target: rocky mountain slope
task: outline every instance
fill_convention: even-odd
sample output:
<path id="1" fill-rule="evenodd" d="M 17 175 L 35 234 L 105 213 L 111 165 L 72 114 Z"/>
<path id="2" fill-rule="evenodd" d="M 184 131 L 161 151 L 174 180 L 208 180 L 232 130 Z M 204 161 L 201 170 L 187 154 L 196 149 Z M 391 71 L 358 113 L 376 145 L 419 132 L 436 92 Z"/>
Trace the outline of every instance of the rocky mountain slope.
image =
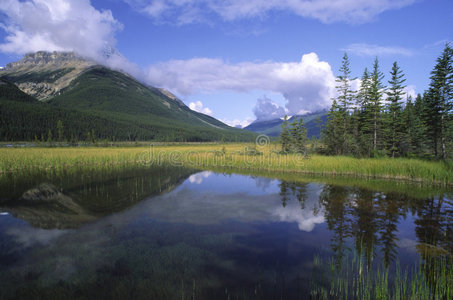
<path id="1" fill-rule="evenodd" d="M 212 117 L 193 111 L 168 91 L 148 86 L 128 75 L 105 67 L 84 59 L 73 53 L 45 52 L 38 52 L 33 54 L 28 54 L 20 61 L 8 64 L 4 70 L 0 70 L 0 78 L 3 83 L 0 87 L 0 113 L 2 117 L 0 132 L 2 140 L 27 140 L 35 136 L 47 138 L 49 131 L 55 134 L 57 121 L 61 120 L 65 128 L 64 135 L 66 139 L 84 140 L 95 135 L 96 139 L 119 140 L 211 141 L 217 140 L 236 141 L 253 140 L 255 134 L 230 127 Z M 26 97 L 10 86 L 14 83 L 20 90 L 36 100 L 26 105 L 17 102 Z M 84 120 L 85 126 L 79 121 Z"/>
<path id="2" fill-rule="evenodd" d="M 71 81 L 79 75 L 85 70 L 90 67 L 96 65 L 96 63 L 78 56 L 72 52 L 47 52 L 42 51 L 34 53 L 27 54 L 19 61 L 10 63 L 0 72 L 0 76 L 4 77 L 13 82 L 24 92 L 40 100 L 47 100 L 55 96 L 60 94 L 60 91 L 70 85 Z"/>

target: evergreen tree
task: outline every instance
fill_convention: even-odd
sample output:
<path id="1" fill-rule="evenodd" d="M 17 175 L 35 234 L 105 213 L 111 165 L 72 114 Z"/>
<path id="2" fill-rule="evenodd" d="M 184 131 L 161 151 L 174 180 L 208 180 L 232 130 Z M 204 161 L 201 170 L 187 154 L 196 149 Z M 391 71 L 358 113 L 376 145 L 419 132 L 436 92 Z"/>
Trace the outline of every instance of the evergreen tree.
<path id="1" fill-rule="evenodd" d="M 357 135 L 355 136 L 356 142 L 359 148 L 360 155 L 369 157 L 371 155 L 372 143 L 372 111 L 370 91 L 371 91 L 371 78 L 367 68 L 365 68 L 363 75 L 361 79 L 361 85 L 359 90 L 356 104 L 357 108 Z"/>
<path id="2" fill-rule="evenodd" d="M 291 138 L 288 126 L 288 119 L 286 114 L 283 121 L 283 122 L 281 126 L 282 129 L 280 137 L 282 146 L 282 152 L 285 153 L 289 153 L 291 149 Z"/>
<path id="3" fill-rule="evenodd" d="M 439 158 L 438 147 L 440 142 L 441 153 L 440 156 L 443 160 L 447 158 L 447 140 L 449 135 L 451 112 L 453 108 L 453 50 L 448 43 L 437 61 L 436 65 L 431 73 L 431 83 L 427 94 L 426 109 L 426 124 L 430 133 L 432 134 L 433 148 L 435 156 Z"/>
<path id="4" fill-rule="evenodd" d="M 290 138 L 289 140 L 291 152 L 297 152 L 297 150 L 298 150 L 296 145 L 298 136 L 298 127 L 297 118 L 295 117 L 293 117 L 293 119 L 290 125 L 291 126 L 289 129 L 290 134 Z"/>
<path id="5" fill-rule="evenodd" d="M 343 135 L 341 130 L 343 122 L 342 114 L 341 109 L 338 105 L 335 99 L 333 99 L 332 105 L 327 115 L 328 121 L 325 127 L 322 132 L 322 139 L 325 146 L 327 154 L 336 155 L 341 154 L 342 141 L 338 137 Z"/>
<path id="6" fill-rule="evenodd" d="M 307 130 L 304 124 L 302 117 L 300 117 L 299 120 L 296 125 L 296 134 L 293 140 L 294 142 L 294 146 L 295 150 L 297 153 L 306 154 L 307 152 L 306 146 L 307 144 Z"/>
<path id="7" fill-rule="evenodd" d="M 386 132 L 386 147 L 392 157 L 401 152 L 399 144 L 403 137 L 403 123 L 401 118 L 402 108 L 402 95 L 404 94 L 403 89 L 406 87 L 403 85 L 406 80 L 396 61 L 394 63 L 390 73 L 391 77 L 389 81 L 389 87 L 386 93 L 387 95 L 387 105 Z"/>
<path id="8" fill-rule="evenodd" d="M 57 127 L 58 141 L 61 142 L 62 142 L 64 138 L 63 126 L 63 122 L 60 120 L 57 121 L 56 129 Z"/>
<path id="9" fill-rule="evenodd" d="M 91 133 L 92 132 L 88 131 L 86 136 L 86 140 L 87 142 L 91 142 L 92 140 Z"/>
<path id="10" fill-rule="evenodd" d="M 336 137 L 341 139 L 341 153 L 345 154 L 350 152 L 350 145 L 349 130 L 350 126 L 349 122 L 349 118 L 356 92 L 352 90 L 351 83 L 352 80 L 351 75 L 349 58 L 346 52 L 343 56 L 342 65 L 339 70 L 340 74 L 336 79 L 337 84 L 336 88 L 338 93 L 337 102 L 340 108 L 342 120 L 342 128 L 339 128 L 339 130 L 343 135 Z"/>
<path id="11" fill-rule="evenodd" d="M 381 133 L 380 122 L 380 116 L 382 112 L 382 99 L 385 86 L 381 83 L 384 77 L 383 73 L 379 69 L 379 63 L 376 57 L 373 67 L 373 71 L 370 78 L 370 89 L 369 93 L 370 99 L 370 106 L 372 117 L 373 146 L 374 151 L 378 150 L 378 145 Z"/>
<path id="12" fill-rule="evenodd" d="M 421 96 L 418 95 L 414 103 L 412 103 L 412 98 L 409 96 L 407 102 L 402 114 L 403 115 L 404 133 L 402 145 L 402 155 L 421 155 L 424 151 L 424 142 L 425 138 L 424 131 L 424 127 L 422 122 L 420 113 L 421 109 L 420 107 L 422 100 Z"/>
<path id="13" fill-rule="evenodd" d="M 47 137 L 47 141 L 48 143 L 52 143 L 53 139 L 52 132 L 50 128 L 48 131 Z"/>

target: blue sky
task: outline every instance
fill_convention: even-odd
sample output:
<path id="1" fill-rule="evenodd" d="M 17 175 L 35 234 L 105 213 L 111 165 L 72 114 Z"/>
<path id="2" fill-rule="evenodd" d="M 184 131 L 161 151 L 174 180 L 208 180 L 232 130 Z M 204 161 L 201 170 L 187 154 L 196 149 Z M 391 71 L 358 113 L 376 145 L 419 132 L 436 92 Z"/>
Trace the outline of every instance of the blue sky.
<path id="1" fill-rule="evenodd" d="M 393 61 L 397 61 L 406 75 L 407 93 L 422 93 L 429 85 L 429 75 L 446 42 L 453 40 L 453 0 L 294 0 L 290 1 L 268 0 L 59 0 L 2 0 L 0 11 L 0 66 L 19 59 L 24 53 L 41 50 L 71 50 L 115 68 L 123 69 L 149 84 L 165 88 L 178 96 L 193 109 L 199 110 L 231 124 L 245 124 L 257 118 L 264 119 L 328 108 L 335 93 L 334 78 L 338 73 L 343 54 L 346 50 L 350 58 L 353 75 L 360 78 L 365 67 L 371 67 L 375 57 L 379 58 L 382 70 L 387 77 Z M 102 55 L 110 47 L 117 50 L 109 59 Z"/>

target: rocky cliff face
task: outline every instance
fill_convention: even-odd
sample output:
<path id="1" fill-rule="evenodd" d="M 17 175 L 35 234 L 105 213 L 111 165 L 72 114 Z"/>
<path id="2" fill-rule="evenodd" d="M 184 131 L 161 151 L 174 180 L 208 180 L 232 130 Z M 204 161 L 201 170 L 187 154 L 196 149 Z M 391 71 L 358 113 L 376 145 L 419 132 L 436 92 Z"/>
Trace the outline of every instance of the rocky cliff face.
<path id="1" fill-rule="evenodd" d="M 51 52 L 39 51 L 39 52 L 27 54 L 19 61 L 7 64 L 5 68 L 0 70 L 0 77 L 4 76 L 9 80 L 15 83 L 24 92 L 35 97 L 40 100 L 47 100 L 55 96 L 59 95 L 60 91 L 69 85 L 72 80 L 89 67 L 96 65 L 95 62 L 85 59 L 72 52 Z"/>

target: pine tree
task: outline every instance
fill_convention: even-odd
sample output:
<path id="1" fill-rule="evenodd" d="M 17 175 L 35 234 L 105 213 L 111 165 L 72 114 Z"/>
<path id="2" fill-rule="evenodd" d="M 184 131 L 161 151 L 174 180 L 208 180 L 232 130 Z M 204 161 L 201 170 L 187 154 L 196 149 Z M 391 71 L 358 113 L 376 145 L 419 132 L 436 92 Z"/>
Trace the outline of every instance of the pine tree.
<path id="1" fill-rule="evenodd" d="M 371 78 L 367 68 L 365 68 L 363 75 L 361 79 L 361 85 L 359 90 L 356 104 L 357 108 L 357 128 L 358 126 L 357 134 L 355 137 L 359 150 L 360 155 L 369 157 L 371 155 L 372 141 L 372 114 L 371 97 L 370 93 L 371 89 Z"/>
<path id="2" fill-rule="evenodd" d="M 447 159 L 447 141 L 449 133 L 449 126 L 451 115 L 451 111 L 453 108 L 453 50 L 448 43 L 437 61 L 436 65 L 431 73 L 431 83 L 427 95 L 428 97 L 426 103 L 426 120 L 428 129 L 433 135 L 432 137 L 435 157 L 439 157 L 438 150 L 438 144 L 440 141 L 441 153 L 440 157 L 443 159 Z"/>
<path id="3" fill-rule="evenodd" d="M 288 119 L 286 114 L 283 121 L 283 122 L 281 126 L 282 130 L 280 136 L 282 147 L 282 152 L 285 153 L 289 153 L 291 149 L 291 139 L 288 126 Z"/>
<path id="4" fill-rule="evenodd" d="M 296 152 L 299 153 L 306 155 L 307 153 L 307 130 L 304 124 L 302 117 L 300 117 L 298 122 L 296 125 L 297 129 L 297 133 L 294 140 Z"/>
<path id="5" fill-rule="evenodd" d="M 343 135 L 337 137 L 342 139 L 341 144 L 342 144 L 341 151 L 344 154 L 349 153 L 350 148 L 349 141 L 349 130 L 350 126 L 349 122 L 349 118 L 351 110 L 356 93 L 356 91 L 353 91 L 351 87 L 351 81 L 356 79 L 351 78 L 350 64 L 349 59 L 346 52 L 343 57 L 342 64 L 341 68 L 339 70 L 341 75 L 337 76 L 336 81 L 338 85 L 336 87 L 338 93 L 337 102 L 340 108 L 342 116 L 342 127 L 343 128 L 339 129 Z"/>
<path id="6" fill-rule="evenodd" d="M 64 138 L 63 126 L 63 122 L 60 120 L 57 121 L 56 129 L 57 127 L 58 141 L 61 142 L 62 142 Z"/>
<path id="7" fill-rule="evenodd" d="M 53 139 L 52 132 L 50 128 L 48 131 L 47 137 L 47 141 L 48 143 L 52 143 Z"/>
<path id="8" fill-rule="evenodd" d="M 422 100 L 420 95 L 418 95 L 414 104 L 412 101 L 412 97 L 408 97 L 406 105 L 402 113 L 403 125 L 404 131 L 404 135 L 402 139 L 402 154 L 407 155 L 419 155 L 423 153 L 424 149 L 424 127 L 421 119 L 420 108 L 418 108 Z"/>
<path id="9" fill-rule="evenodd" d="M 381 133 L 380 122 L 380 116 L 382 112 L 382 101 L 383 93 L 385 86 L 381 83 L 384 77 L 383 73 L 379 69 L 379 63 L 376 57 L 373 67 L 373 71 L 370 78 L 370 105 L 372 117 L 373 144 L 373 149 L 374 151 L 378 150 L 378 144 L 380 137 Z"/>
<path id="10" fill-rule="evenodd" d="M 297 144 L 298 134 L 298 127 L 297 118 L 295 117 L 293 117 L 293 119 L 290 125 L 291 127 L 289 128 L 290 138 L 289 140 L 291 152 L 297 152 L 298 150 L 296 144 Z"/>
<path id="11" fill-rule="evenodd" d="M 89 130 L 87 133 L 86 140 L 87 142 L 91 142 L 92 140 L 91 133 Z"/>
<path id="12" fill-rule="evenodd" d="M 328 120 L 327 124 L 322 132 L 322 140 L 325 145 L 327 154 L 337 155 L 341 154 L 342 141 L 338 137 L 342 135 L 341 127 L 342 127 L 343 122 L 342 116 L 341 109 L 338 105 L 335 99 L 334 99 L 331 107 L 329 111 L 327 116 Z"/>
<path id="13" fill-rule="evenodd" d="M 386 93 L 388 97 L 386 98 L 387 104 L 387 110 L 386 127 L 387 131 L 386 138 L 386 147 L 390 153 L 392 157 L 396 157 L 394 156 L 401 151 L 399 144 L 403 136 L 403 123 L 401 118 L 402 106 L 402 95 L 404 94 L 403 89 L 406 87 L 403 85 L 406 80 L 404 77 L 404 75 L 396 62 L 394 62 L 391 72 L 390 71 L 391 78 L 389 81 L 389 87 Z"/>

